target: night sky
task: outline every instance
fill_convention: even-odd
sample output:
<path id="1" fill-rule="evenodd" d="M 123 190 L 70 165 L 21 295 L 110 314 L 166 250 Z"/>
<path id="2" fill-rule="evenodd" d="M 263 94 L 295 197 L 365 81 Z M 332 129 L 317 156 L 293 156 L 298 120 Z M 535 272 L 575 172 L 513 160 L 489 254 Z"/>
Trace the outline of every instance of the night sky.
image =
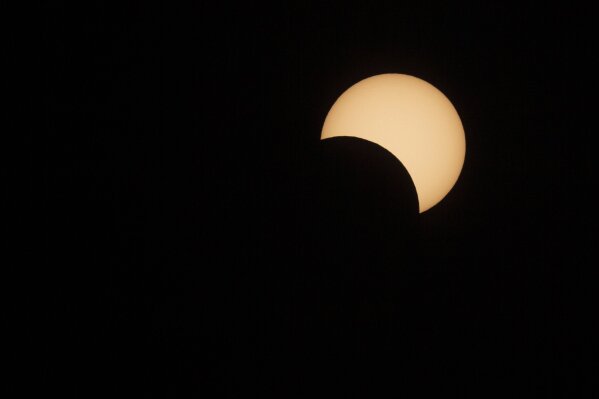
<path id="1" fill-rule="evenodd" d="M 43 8 L 38 62 L 44 129 L 39 147 L 43 152 L 41 211 L 42 263 L 32 280 L 28 312 L 36 333 L 29 336 L 41 359 L 32 363 L 39 385 L 68 397 L 192 397 L 223 398 L 404 397 L 599 398 L 599 319 L 596 305 L 599 280 L 591 218 L 593 212 L 590 139 L 595 134 L 591 13 L 568 4 L 553 8 L 485 4 L 473 7 L 406 2 L 321 5 L 218 5 L 203 1 L 191 8 L 147 2 L 107 5 L 97 1 L 73 5 L 58 1 Z M 381 147 L 356 139 L 319 142 L 325 115 L 341 93 L 359 80 L 381 73 L 405 73 L 424 79 L 445 93 L 459 113 L 466 133 L 466 160 L 458 183 L 441 203 L 419 216 L 415 190 L 403 165 Z"/>

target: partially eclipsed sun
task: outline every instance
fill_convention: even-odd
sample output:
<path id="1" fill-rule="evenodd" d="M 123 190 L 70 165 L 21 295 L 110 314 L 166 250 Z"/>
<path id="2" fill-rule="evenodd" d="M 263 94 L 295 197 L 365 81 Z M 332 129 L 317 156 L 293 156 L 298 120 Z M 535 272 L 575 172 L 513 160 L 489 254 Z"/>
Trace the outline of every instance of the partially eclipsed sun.
<path id="1" fill-rule="evenodd" d="M 371 77 L 361 81 L 351 87 L 340 96 L 327 115 L 322 131 L 321 139 L 342 136 L 350 136 L 368 140 L 384 147 L 400 160 L 410 175 L 416 188 L 421 213 L 431 208 L 445 197 L 457 181 L 464 162 L 466 148 L 464 130 L 457 112 L 451 103 L 440 91 L 430 84 L 416 77 L 400 74 L 384 74 Z"/>

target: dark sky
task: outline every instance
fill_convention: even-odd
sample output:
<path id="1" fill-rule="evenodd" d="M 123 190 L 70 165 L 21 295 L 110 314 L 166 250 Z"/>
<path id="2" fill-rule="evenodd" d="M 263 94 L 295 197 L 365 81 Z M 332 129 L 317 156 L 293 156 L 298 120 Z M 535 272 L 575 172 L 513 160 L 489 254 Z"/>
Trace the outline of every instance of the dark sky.
<path id="1" fill-rule="evenodd" d="M 589 11 L 568 4 L 554 8 L 498 5 L 466 6 L 364 1 L 358 8 L 347 2 L 334 5 L 217 5 L 201 2 L 191 8 L 145 2 L 119 4 L 54 2 L 43 10 L 40 96 L 44 105 L 42 228 L 46 258 L 31 317 L 41 334 L 32 336 L 44 359 L 35 365 L 48 389 L 69 396 L 191 397 L 310 398 L 324 393 L 332 397 L 434 397 L 587 398 L 599 396 L 596 290 L 598 277 L 591 234 L 591 136 L 594 131 L 591 82 L 592 28 Z M 464 169 L 455 187 L 439 205 L 418 216 L 414 189 L 403 166 L 382 149 L 356 139 L 322 145 L 319 133 L 330 106 L 344 90 L 365 77 L 391 72 L 415 75 L 438 87 L 455 105 L 466 131 L 467 151 Z"/>

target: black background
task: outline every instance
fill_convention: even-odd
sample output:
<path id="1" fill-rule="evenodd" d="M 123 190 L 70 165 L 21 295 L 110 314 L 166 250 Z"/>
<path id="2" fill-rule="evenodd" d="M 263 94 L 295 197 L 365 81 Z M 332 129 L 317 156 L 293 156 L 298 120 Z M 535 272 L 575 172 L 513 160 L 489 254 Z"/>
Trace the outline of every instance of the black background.
<path id="1" fill-rule="evenodd" d="M 313 397 L 321 393 L 336 397 L 542 397 L 587 398 L 599 396 L 596 293 L 598 279 L 591 239 L 591 136 L 594 132 L 591 80 L 592 32 L 590 12 L 573 6 L 435 5 L 426 2 L 298 5 L 217 5 L 202 1 L 191 7 L 142 2 L 121 4 L 52 2 L 42 10 L 42 48 L 37 65 L 43 80 L 39 95 L 44 105 L 42 228 L 44 261 L 33 282 L 40 295 L 31 297 L 34 344 L 43 359 L 34 363 L 42 386 L 68 396 L 127 395 L 134 397 Z M 365 77 L 391 72 L 415 75 L 438 87 L 455 105 L 466 130 L 467 154 L 461 177 L 446 199 L 429 211 L 418 216 L 414 189 L 402 165 L 383 149 L 355 139 L 326 145 L 319 143 L 320 129 L 330 107 L 344 90 Z"/>

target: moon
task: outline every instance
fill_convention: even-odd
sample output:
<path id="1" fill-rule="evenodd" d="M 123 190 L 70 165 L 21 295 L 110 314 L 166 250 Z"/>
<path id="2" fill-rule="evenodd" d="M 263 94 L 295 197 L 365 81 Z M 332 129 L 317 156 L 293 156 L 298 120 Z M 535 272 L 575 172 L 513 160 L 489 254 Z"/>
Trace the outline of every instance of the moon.
<path id="1" fill-rule="evenodd" d="M 350 87 L 339 97 L 330 110 L 322 127 L 321 140 L 333 137 L 344 136 L 356 137 L 370 141 L 383 147 L 393 154 L 405 167 L 413 181 L 417 193 L 420 213 L 427 211 L 441 201 L 449 192 L 457 181 L 464 163 L 466 148 L 464 129 L 457 111 L 444 94 L 426 81 L 413 76 L 402 74 L 383 74 L 367 78 Z"/>

